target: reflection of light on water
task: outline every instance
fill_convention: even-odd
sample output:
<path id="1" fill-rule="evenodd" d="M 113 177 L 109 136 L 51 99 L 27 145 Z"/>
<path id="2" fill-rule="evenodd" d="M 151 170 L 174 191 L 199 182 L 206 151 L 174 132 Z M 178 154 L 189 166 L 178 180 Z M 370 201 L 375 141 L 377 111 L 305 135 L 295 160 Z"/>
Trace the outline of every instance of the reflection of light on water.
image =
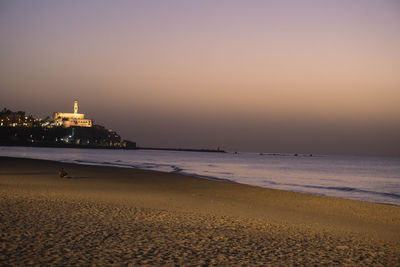
<path id="1" fill-rule="evenodd" d="M 215 178 L 257 186 L 316 194 L 400 205 L 400 158 L 394 158 L 331 156 L 323 156 L 313 155 L 313 157 L 286 155 L 279 155 L 251 153 L 205 153 L 166 151 L 123 150 L 74 149 L 48 148 L 1 147 L 0 155 L 41 159 L 45 159 L 83 164 L 102 165 L 129 168 L 136 168 L 166 172 L 182 173 L 207 178 Z"/>

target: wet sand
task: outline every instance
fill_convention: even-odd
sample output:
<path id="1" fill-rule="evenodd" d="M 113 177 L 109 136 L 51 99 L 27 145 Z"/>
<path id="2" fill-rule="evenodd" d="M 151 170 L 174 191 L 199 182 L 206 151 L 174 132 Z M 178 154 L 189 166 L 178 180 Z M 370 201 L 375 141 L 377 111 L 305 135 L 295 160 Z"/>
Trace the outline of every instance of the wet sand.
<path id="1" fill-rule="evenodd" d="M 371 265 L 398 266 L 400 261 L 400 207 L 254 187 L 245 185 L 201 179 L 177 174 L 118 168 L 69 164 L 46 161 L 0 157 L 0 265 L 179 265 L 287 265 Z M 71 178 L 64 179 L 58 178 L 58 169 L 65 167 Z"/>

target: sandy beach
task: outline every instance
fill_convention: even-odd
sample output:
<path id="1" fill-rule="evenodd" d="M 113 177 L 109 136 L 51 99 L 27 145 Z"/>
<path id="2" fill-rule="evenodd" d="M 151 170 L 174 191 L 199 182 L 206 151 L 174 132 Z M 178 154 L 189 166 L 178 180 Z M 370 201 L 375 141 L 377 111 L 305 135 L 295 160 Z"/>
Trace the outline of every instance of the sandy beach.
<path id="1" fill-rule="evenodd" d="M 167 265 L 221 265 L 270 265 L 274 266 L 333 265 L 351 265 L 398 266 L 400 261 L 400 207 L 254 187 L 245 185 L 195 178 L 177 174 L 109 167 L 68 164 L 49 161 L 0 157 L 0 265 Z M 59 179 L 58 170 L 62 167 L 66 169 L 70 178 Z"/>

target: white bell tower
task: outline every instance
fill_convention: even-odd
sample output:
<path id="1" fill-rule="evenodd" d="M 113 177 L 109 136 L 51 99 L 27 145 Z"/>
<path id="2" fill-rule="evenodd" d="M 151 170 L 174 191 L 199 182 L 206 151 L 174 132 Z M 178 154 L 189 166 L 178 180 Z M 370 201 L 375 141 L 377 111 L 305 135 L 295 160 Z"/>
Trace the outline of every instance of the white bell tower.
<path id="1" fill-rule="evenodd" d="M 76 99 L 74 102 L 74 114 L 77 114 L 78 112 L 78 102 Z"/>

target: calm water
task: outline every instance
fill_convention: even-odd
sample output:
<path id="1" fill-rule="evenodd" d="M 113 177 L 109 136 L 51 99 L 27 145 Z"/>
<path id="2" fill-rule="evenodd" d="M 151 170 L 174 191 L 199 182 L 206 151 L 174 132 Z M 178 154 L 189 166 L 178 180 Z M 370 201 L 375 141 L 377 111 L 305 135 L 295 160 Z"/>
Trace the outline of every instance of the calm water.
<path id="1" fill-rule="evenodd" d="M 400 205 L 400 158 L 336 156 L 318 156 L 268 155 L 261 155 L 257 153 L 208 153 L 167 151 L 123 150 L 75 149 L 49 148 L 0 147 L 0 156 L 6 156 L 41 159 L 46 159 L 64 162 L 100 165 L 156 170 L 166 172 L 175 172 L 212 179 L 221 179 L 250 185 L 337 197 L 374 202 Z"/>

